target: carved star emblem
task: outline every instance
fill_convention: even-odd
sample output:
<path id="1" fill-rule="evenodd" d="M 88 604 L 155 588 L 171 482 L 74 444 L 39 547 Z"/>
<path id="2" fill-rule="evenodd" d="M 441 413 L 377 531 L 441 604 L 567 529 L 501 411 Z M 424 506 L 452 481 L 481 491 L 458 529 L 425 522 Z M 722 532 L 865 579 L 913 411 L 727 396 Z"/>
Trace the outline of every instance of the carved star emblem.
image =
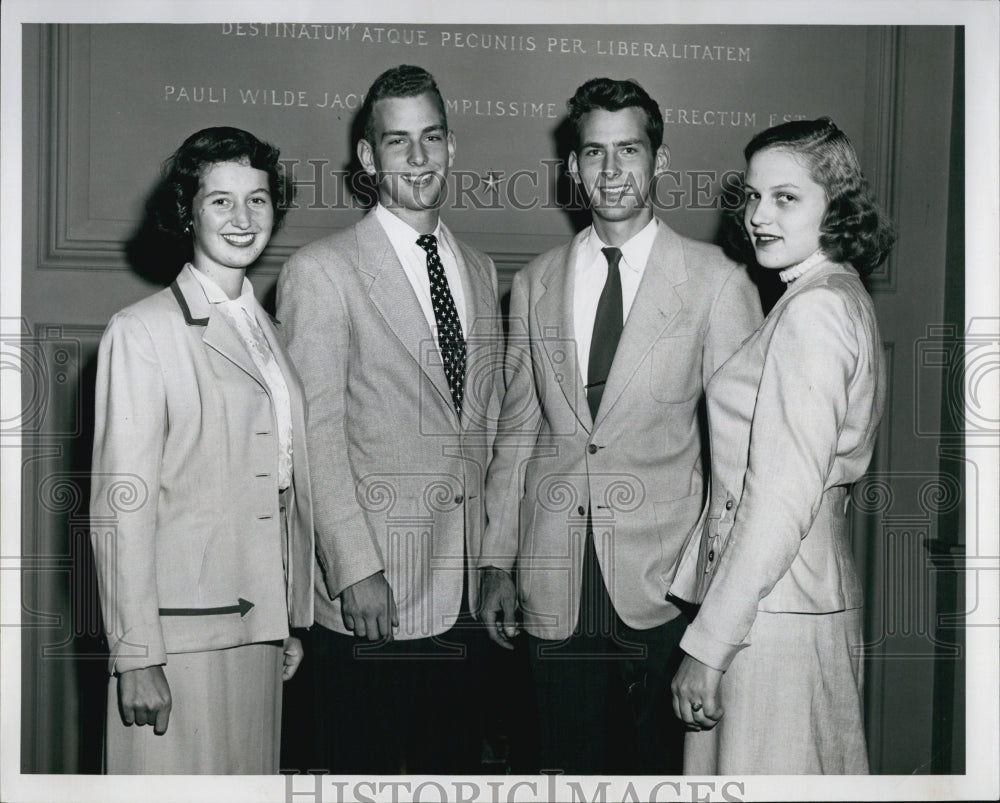
<path id="1" fill-rule="evenodd" d="M 490 192 L 499 193 L 500 189 L 500 185 L 504 179 L 503 173 L 498 171 L 490 170 L 483 178 L 485 186 L 485 191 Z"/>

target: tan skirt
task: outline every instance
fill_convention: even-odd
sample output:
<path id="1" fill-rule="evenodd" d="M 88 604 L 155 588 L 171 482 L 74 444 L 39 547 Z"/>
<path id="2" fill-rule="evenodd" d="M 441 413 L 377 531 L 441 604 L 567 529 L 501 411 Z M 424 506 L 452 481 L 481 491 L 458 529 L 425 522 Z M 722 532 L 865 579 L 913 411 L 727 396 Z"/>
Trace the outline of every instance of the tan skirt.
<path id="1" fill-rule="evenodd" d="M 283 650 L 279 641 L 197 653 L 169 654 L 165 672 L 172 699 L 168 728 L 164 735 L 156 735 L 152 726 L 123 725 L 118 705 L 118 680 L 112 675 L 108 689 L 105 765 L 107 774 L 276 774 L 279 768 Z"/>
<path id="2" fill-rule="evenodd" d="M 750 633 L 750 646 L 739 652 L 719 685 L 725 717 L 711 731 L 689 732 L 685 738 L 684 773 L 688 775 L 805 774 L 867 774 L 869 770 L 863 722 L 863 684 L 862 659 L 858 654 L 862 639 L 861 608 L 829 614 L 759 613 Z"/>

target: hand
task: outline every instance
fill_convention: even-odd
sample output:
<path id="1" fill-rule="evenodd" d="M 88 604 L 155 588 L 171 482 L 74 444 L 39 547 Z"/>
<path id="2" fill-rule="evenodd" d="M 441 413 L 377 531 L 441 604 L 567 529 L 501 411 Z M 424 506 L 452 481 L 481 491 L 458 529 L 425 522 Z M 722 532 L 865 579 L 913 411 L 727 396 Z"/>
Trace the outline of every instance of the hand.
<path id="1" fill-rule="evenodd" d="M 302 661 L 304 656 L 304 649 L 301 640 L 294 636 L 290 636 L 284 640 L 283 649 L 283 663 L 282 680 L 287 681 L 293 677 Z"/>
<path id="2" fill-rule="evenodd" d="M 513 579 L 509 573 L 495 567 L 486 567 L 481 570 L 480 606 L 477 615 L 485 624 L 489 638 L 502 647 L 509 650 L 515 648 L 510 640 L 518 634 L 518 627 L 514 617 L 516 606 L 516 593 Z"/>
<path id="3" fill-rule="evenodd" d="M 719 684 L 724 673 L 703 663 L 689 655 L 685 655 L 671 685 L 674 714 L 693 730 L 712 729 L 723 716 L 724 712 L 719 699 Z"/>
<path id="4" fill-rule="evenodd" d="M 166 732 L 172 704 L 171 693 L 162 666 L 156 665 L 149 667 L 126 671 L 121 673 L 118 680 L 118 690 L 120 709 L 123 721 L 127 725 L 154 725 L 154 734 L 161 735 Z"/>
<path id="5" fill-rule="evenodd" d="M 393 628 L 398 628 L 399 624 L 398 616 L 392 590 L 381 571 L 348 587 L 341 593 L 342 615 L 345 626 L 357 636 L 373 642 L 383 639 L 391 641 L 393 634 Z"/>

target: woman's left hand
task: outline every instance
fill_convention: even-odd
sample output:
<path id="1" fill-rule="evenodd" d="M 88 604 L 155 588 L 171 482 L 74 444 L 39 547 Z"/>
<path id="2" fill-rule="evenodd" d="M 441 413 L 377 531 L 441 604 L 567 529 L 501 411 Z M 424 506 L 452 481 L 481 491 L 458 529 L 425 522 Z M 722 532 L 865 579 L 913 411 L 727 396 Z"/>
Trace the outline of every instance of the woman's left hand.
<path id="1" fill-rule="evenodd" d="M 719 698 L 719 684 L 724 673 L 686 654 L 671 684 L 674 714 L 693 730 L 712 729 L 723 716 L 724 711 Z"/>
<path id="2" fill-rule="evenodd" d="M 284 640 L 283 648 L 284 656 L 282 679 L 284 681 L 291 679 L 296 672 L 304 657 L 304 649 L 301 640 L 294 636 L 290 636 Z"/>

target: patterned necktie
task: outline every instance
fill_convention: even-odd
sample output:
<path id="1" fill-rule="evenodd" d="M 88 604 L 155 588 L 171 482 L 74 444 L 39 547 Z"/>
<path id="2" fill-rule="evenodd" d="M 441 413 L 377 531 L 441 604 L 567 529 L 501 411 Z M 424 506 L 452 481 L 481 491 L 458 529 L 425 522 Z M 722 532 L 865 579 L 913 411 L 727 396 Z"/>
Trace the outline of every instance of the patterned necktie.
<path id="1" fill-rule="evenodd" d="M 601 249 L 608 262 L 608 275 L 599 300 L 594 324 L 589 356 L 587 387 L 587 399 L 593 420 L 596 420 L 608 375 L 612 365 L 623 327 L 623 304 L 621 278 L 619 264 L 622 254 L 616 246 Z"/>
<path id="2" fill-rule="evenodd" d="M 459 316 L 438 251 L 436 237 L 430 233 L 418 237 L 417 244 L 427 252 L 427 264 L 433 309 L 438 330 L 438 344 L 446 376 L 456 411 L 461 415 L 466 367 L 466 345 Z"/>

